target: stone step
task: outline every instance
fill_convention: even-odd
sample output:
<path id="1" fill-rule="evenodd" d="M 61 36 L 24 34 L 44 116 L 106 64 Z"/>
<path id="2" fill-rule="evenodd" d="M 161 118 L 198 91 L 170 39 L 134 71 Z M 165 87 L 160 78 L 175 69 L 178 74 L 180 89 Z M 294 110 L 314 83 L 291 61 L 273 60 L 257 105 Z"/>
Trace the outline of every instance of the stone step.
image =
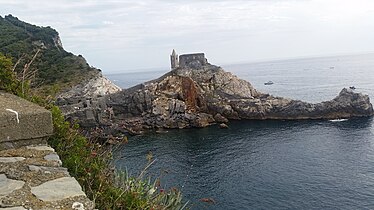
<path id="1" fill-rule="evenodd" d="M 61 162 L 59 157 L 52 148 L 46 145 L 39 146 L 26 146 L 13 149 L 4 150 L 0 151 L 0 210 L 6 209 L 10 210 L 35 209 L 48 210 L 57 209 L 90 210 L 94 209 L 94 203 L 88 199 L 76 179 L 70 176 L 66 168 L 61 167 Z"/>

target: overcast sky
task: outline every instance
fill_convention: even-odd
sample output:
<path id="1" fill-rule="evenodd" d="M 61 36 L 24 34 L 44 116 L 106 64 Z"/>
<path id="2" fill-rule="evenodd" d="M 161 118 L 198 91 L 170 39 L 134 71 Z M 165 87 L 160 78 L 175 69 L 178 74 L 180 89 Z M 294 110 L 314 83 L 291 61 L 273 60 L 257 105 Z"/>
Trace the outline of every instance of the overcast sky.
<path id="1" fill-rule="evenodd" d="M 88 61 L 92 65 L 102 69 L 106 73 L 132 71 L 145 68 L 169 67 L 169 55 L 174 47 L 178 53 L 205 52 L 209 62 L 217 65 L 275 59 L 316 56 L 370 52 L 374 52 L 374 0 L 368 0 L 105 0 L 83 0 L 79 1 L 69 0 L 54 1 L 50 0 L 0 0 L 1 16 L 11 14 L 27 22 L 42 26 L 50 26 L 59 32 L 65 49 L 76 54 L 82 54 Z"/>

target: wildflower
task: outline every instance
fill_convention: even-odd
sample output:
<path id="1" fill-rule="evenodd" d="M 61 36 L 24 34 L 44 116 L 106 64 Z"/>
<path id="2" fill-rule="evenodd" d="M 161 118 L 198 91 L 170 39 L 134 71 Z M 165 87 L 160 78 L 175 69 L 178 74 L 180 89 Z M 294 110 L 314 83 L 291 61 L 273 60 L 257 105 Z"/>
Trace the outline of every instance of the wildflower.
<path id="1" fill-rule="evenodd" d="M 92 157 L 96 157 L 97 156 L 97 152 L 96 151 L 92 151 L 91 154 Z"/>

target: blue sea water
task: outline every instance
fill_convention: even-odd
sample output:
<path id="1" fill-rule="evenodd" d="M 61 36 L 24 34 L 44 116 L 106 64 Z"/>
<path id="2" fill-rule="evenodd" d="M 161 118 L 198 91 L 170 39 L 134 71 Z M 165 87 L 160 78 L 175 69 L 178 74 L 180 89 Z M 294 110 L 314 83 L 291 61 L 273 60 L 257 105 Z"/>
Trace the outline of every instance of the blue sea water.
<path id="1" fill-rule="evenodd" d="M 216 126 L 200 129 L 172 130 L 164 134 L 148 134 L 129 138 L 129 143 L 121 147 L 115 154 L 116 166 L 127 170 L 136 175 L 147 165 L 146 155 L 150 152 L 156 160 L 147 173 L 154 177 L 160 177 L 165 188 L 174 186 L 182 190 L 184 196 L 192 205 L 192 209 L 374 209 L 374 127 L 372 118 L 359 118 L 341 122 L 319 121 L 237 121 L 229 123 L 229 129 L 221 130 Z M 297 59 L 224 66 L 223 68 L 251 82 L 258 90 L 276 95 L 314 102 L 333 99 L 343 87 L 355 86 L 357 91 L 374 96 L 374 54 L 360 55 Z M 112 75 L 107 75 L 124 88 L 156 78 L 168 70 L 151 72 L 142 72 Z M 201 202 L 202 197 L 215 199 L 215 205 Z M 263 82 L 274 81 L 273 85 L 265 86 Z"/>

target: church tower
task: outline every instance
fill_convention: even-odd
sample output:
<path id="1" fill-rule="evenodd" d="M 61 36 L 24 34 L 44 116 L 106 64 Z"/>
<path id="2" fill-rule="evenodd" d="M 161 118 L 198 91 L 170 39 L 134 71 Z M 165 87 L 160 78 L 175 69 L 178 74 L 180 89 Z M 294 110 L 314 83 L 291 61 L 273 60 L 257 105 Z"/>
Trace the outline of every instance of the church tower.
<path id="1" fill-rule="evenodd" d="M 170 57 L 171 61 L 171 70 L 175 69 L 179 67 L 178 55 L 176 53 L 174 49 L 173 49 L 172 53 Z"/>

